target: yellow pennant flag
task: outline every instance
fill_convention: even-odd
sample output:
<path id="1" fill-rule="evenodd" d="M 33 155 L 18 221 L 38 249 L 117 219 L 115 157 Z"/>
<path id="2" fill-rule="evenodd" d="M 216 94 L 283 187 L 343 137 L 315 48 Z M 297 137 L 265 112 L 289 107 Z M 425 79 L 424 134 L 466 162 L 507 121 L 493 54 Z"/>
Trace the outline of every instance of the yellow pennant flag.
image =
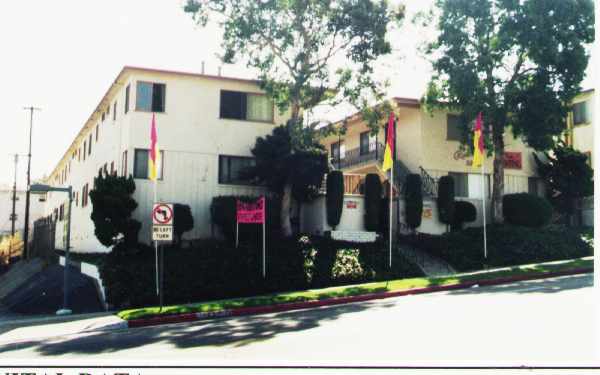
<path id="1" fill-rule="evenodd" d="M 392 111 L 390 114 L 387 131 L 387 138 L 386 145 L 384 153 L 384 158 L 382 168 L 384 172 L 393 168 L 394 139 L 394 114 Z"/>
<path id="2" fill-rule="evenodd" d="M 148 159 L 149 173 L 149 180 L 156 181 L 159 175 L 158 169 L 160 165 L 160 153 L 158 147 L 156 126 L 154 113 L 153 112 L 151 127 L 151 143 L 150 154 Z"/>
<path id="3" fill-rule="evenodd" d="M 482 130 L 482 116 L 481 111 L 477 117 L 476 123 L 474 131 L 474 156 L 472 166 L 475 168 L 481 167 L 485 157 L 484 154 L 484 140 Z"/>

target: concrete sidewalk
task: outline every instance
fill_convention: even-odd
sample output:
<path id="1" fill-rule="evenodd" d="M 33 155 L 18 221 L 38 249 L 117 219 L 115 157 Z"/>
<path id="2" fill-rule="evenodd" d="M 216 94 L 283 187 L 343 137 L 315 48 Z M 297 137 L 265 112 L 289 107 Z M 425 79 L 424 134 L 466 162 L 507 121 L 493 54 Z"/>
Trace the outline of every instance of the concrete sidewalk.
<path id="1" fill-rule="evenodd" d="M 123 320 L 116 316 L 114 312 L 100 312 L 102 313 L 79 314 L 64 316 L 57 316 L 51 315 L 32 318 L 25 316 L 20 316 L 6 317 L 0 321 L 0 343 L 23 341 L 34 339 L 79 333 L 87 331 L 109 329 L 114 329 L 118 328 L 118 323 L 122 325 Z"/>

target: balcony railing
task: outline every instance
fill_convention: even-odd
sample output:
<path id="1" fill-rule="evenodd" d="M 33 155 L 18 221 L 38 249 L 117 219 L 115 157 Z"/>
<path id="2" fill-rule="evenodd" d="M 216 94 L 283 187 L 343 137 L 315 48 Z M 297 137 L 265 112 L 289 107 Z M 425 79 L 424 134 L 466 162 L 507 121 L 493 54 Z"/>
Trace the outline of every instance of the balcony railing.
<path id="1" fill-rule="evenodd" d="M 338 155 L 332 156 L 332 165 L 338 169 L 343 169 L 371 162 L 381 161 L 383 159 L 384 147 L 381 143 L 373 142 L 369 144 L 368 149 L 364 148 L 357 148 L 348 150 L 347 149 L 340 159 Z"/>

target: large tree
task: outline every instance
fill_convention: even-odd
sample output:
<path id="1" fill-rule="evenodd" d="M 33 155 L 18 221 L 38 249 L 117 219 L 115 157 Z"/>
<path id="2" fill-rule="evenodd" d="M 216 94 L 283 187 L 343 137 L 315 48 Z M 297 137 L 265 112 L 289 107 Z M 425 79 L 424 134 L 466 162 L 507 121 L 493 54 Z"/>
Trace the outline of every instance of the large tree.
<path id="1" fill-rule="evenodd" d="M 431 20 L 435 20 L 438 36 L 426 49 L 432 60 L 434 73 L 424 101 L 431 107 L 442 106 L 462 112 L 465 145 L 469 143 L 470 123 L 479 111 L 483 113 L 487 150 L 494 153 L 493 188 L 492 201 L 494 222 L 502 222 L 502 197 L 504 189 L 504 135 L 508 128 L 535 150 L 546 150 L 553 146 L 555 137 L 563 131 L 569 103 L 579 90 L 588 61 L 587 44 L 592 42 L 594 37 L 594 7 L 591 0 L 437 0 Z"/>
<path id="2" fill-rule="evenodd" d="M 369 101 L 382 99 L 381 86 L 374 78 L 372 64 L 378 57 L 392 51 L 385 34 L 392 23 L 400 22 L 404 14 L 402 6 L 391 11 L 386 1 L 360 0 L 187 0 L 184 10 L 189 13 L 204 27 L 211 19 L 220 24 L 224 31 L 222 44 L 223 52 L 221 57 L 224 62 L 233 62 L 238 56 L 251 68 L 258 70 L 262 86 L 281 111 L 290 111 L 291 118 L 286 125 L 290 140 L 292 153 L 310 151 L 304 149 L 302 144 L 304 136 L 302 112 L 326 100 L 334 102 L 342 97 L 363 110 Z M 281 221 L 283 234 L 291 235 L 290 216 L 289 212 L 293 190 L 293 174 L 287 174 L 282 189 Z M 369 119 L 382 117 L 369 113 Z M 333 68 L 337 62 L 338 69 Z"/>

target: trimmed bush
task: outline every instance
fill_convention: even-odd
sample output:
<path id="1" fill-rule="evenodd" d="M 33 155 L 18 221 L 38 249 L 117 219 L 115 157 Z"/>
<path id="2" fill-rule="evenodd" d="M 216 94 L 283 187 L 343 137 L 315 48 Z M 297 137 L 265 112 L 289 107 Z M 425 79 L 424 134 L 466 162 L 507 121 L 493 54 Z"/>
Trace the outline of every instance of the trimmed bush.
<path id="1" fill-rule="evenodd" d="M 188 205 L 175 203 L 173 206 L 174 213 L 174 217 L 173 230 L 175 235 L 176 243 L 180 245 L 183 233 L 193 229 L 194 224 L 194 220 L 192 215 L 190 206 Z"/>
<path id="2" fill-rule="evenodd" d="M 454 215 L 452 224 L 453 230 L 462 230 L 463 223 L 468 222 L 472 222 L 476 220 L 477 215 L 477 211 L 475 205 L 468 201 L 456 201 L 455 204 Z"/>
<path id="3" fill-rule="evenodd" d="M 438 191 L 437 204 L 439 216 L 439 221 L 448 225 L 454 223 L 455 204 L 454 181 L 452 177 L 447 175 L 448 176 L 442 176 L 439 180 L 438 187 Z"/>
<path id="4" fill-rule="evenodd" d="M 548 226 L 541 228 L 531 228 L 522 226 L 502 225 L 488 225 L 487 230 L 487 238 L 488 258 L 485 263 L 492 267 L 500 267 L 576 258 L 593 255 L 593 250 L 591 244 L 583 240 L 579 232 L 563 226 Z M 483 243 L 483 227 L 469 228 L 462 231 L 447 233 L 440 236 L 420 234 L 415 238 L 408 237 L 403 240 L 423 250 L 446 261 L 459 271 L 468 271 L 482 269 L 484 264 Z"/>
<path id="5" fill-rule="evenodd" d="M 414 229 L 420 226 L 421 224 L 423 206 L 422 187 L 421 175 L 415 174 L 408 174 L 406 178 L 405 204 L 406 218 L 407 224 Z"/>
<path id="6" fill-rule="evenodd" d="M 365 180 L 365 229 L 368 231 L 377 231 L 379 228 L 380 214 L 382 191 L 382 185 L 379 176 L 375 174 L 367 174 Z"/>
<path id="7" fill-rule="evenodd" d="M 552 206 L 546 199 L 527 193 L 520 193 L 516 194 L 508 194 L 503 196 L 503 215 L 506 222 L 514 225 L 518 225 L 530 227 L 540 227 L 549 223 L 552 216 Z"/>
<path id="8" fill-rule="evenodd" d="M 339 224 L 342 214 L 344 194 L 344 182 L 343 173 L 340 171 L 331 171 L 327 176 L 326 206 L 327 216 L 327 221 L 330 226 L 335 229 L 335 227 Z"/>

